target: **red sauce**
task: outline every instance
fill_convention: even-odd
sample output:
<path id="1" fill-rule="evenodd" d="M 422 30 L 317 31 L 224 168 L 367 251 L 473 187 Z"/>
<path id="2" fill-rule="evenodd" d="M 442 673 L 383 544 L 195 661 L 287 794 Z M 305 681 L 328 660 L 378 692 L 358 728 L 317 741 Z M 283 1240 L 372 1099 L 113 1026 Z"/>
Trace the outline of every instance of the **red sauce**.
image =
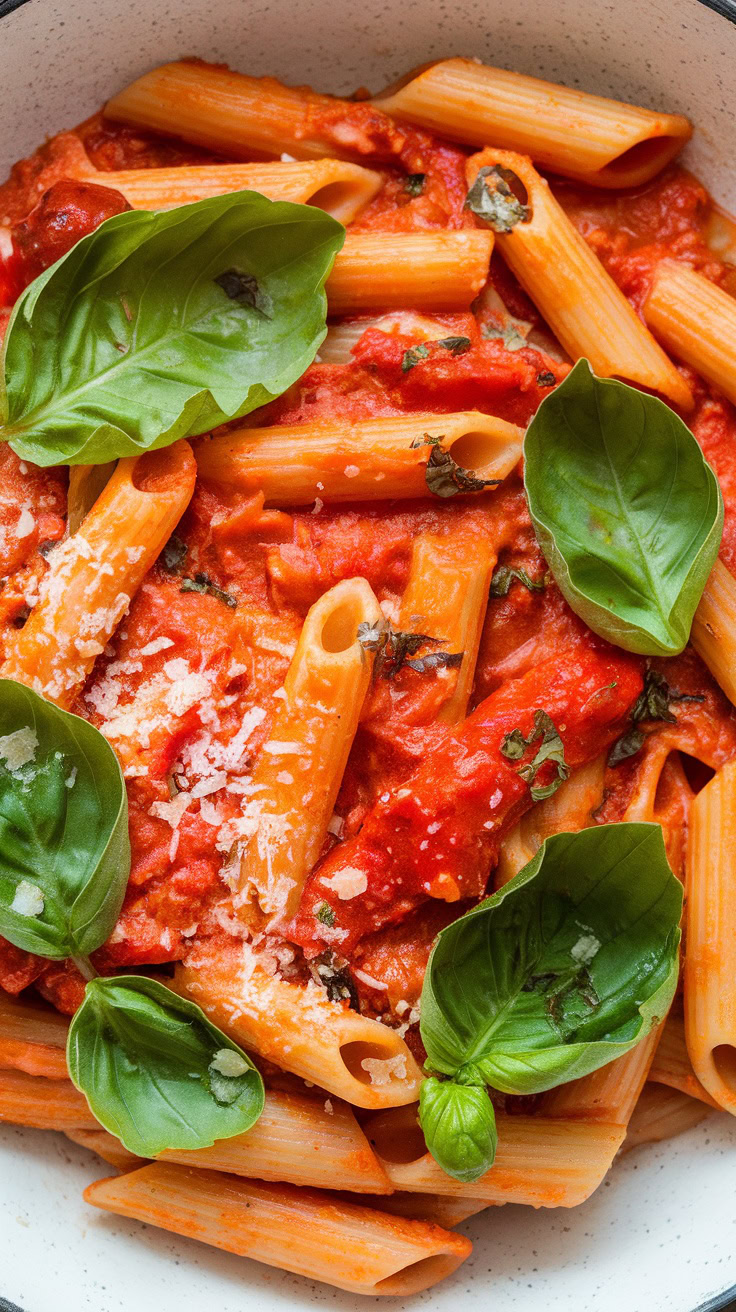
<path id="1" fill-rule="evenodd" d="M 236 753 L 228 782 L 243 782 L 269 730 L 295 640 L 308 607 L 336 581 L 360 574 L 368 579 L 381 601 L 395 607 L 406 585 L 412 542 L 423 531 L 490 536 L 502 560 L 541 580 L 546 568 L 529 522 L 520 479 L 512 476 L 496 493 L 465 499 L 332 507 L 291 513 L 263 509 L 262 500 L 200 485 L 177 533 L 188 548 L 183 573 L 203 572 L 238 603 L 234 608 L 210 595 L 181 591 L 181 580 L 158 565 L 151 571 L 74 708 L 108 731 L 127 768 L 133 862 L 125 903 L 116 931 L 94 959 L 101 970 L 178 960 L 195 937 L 223 935 L 221 869 L 229 821 L 241 814 L 244 793 L 221 786 L 191 798 L 177 826 L 167 818 L 178 782 L 191 791 L 214 777 L 225 752 Z M 528 733 L 538 706 L 553 715 L 572 766 L 589 760 L 618 734 L 641 684 L 642 662 L 594 640 L 551 583 L 539 593 L 514 583 L 506 598 L 490 598 L 468 721 L 453 731 L 433 719 L 443 691 L 436 677 L 407 671 L 371 692 L 337 802 L 343 841 L 331 836 L 312 876 L 293 933 L 309 954 L 331 945 L 365 975 L 387 986 L 389 1004 L 416 1000 L 433 936 L 483 890 L 502 835 L 530 803 L 528 788 L 499 749 L 504 735 L 517 727 Z M 291 390 L 249 422 L 289 423 L 476 408 L 524 426 L 567 367 L 533 346 L 512 352 L 480 329 L 490 318 L 481 305 L 477 314 L 437 315 L 437 337 L 467 336 L 470 348 L 458 356 L 435 344 L 411 370 L 401 364 L 416 339 L 367 326 L 347 364 L 313 364 Z M 80 142 L 99 171 L 175 165 L 216 158 L 204 151 L 94 117 L 72 134 L 63 134 L 17 165 L 0 194 L 0 221 L 14 227 L 18 253 L 0 261 L 0 304 L 9 307 L 26 280 L 126 203 L 110 188 L 69 181 Z M 658 259 L 674 256 L 725 285 L 730 275 L 704 244 L 709 201 L 701 185 L 674 167 L 648 186 L 614 194 L 555 180 L 554 191 L 613 277 L 639 309 Z M 398 126 L 370 105 L 320 101 L 312 105 L 309 127 L 384 173 L 384 184 L 353 230 L 429 230 L 473 225 L 465 206 L 464 152 L 415 129 Z M 64 534 L 66 472 L 23 467 L 7 446 L 0 446 L 0 578 L 0 635 L 7 643 L 46 567 L 39 546 Z M 736 756 L 736 717 L 693 652 L 661 666 L 672 686 L 704 695 L 704 703 L 679 703 L 676 726 L 645 726 L 650 739 L 642 755 L 607 773 L 602 818 L 620 818 L 641 777 L 647 753 L 676 732 L 677 746 L 715 767 Z M 727 511 L 721 556 L 736 573 L 736 421 L 731 406 L 696 379 L 696 408 L 689 422 L 722 485 Z M 0 984 L 14 993 L 33 983 L 62 1010 L 74 1011 L 83 983 L 70 964 L 43 962 L 0 941 Z M 492 282 L 510 313 L 539 327 L 539 315 L 495 254 Z M 674 763 L 663 776 L 661 806 L 679 835 L 687 784 Z M 350 865 L 365 869 L 366 895 L 341 902 L 324 880 Z M 195 690 L 157 719 L 155 708 L 171 661 Z M 333 909 L 339 934 L 333 941 L 313 913 L 325 901 Z M 356 976 L 366 1007 L 378 1011 L 387 996 Z M 22 507 L 34 518 L 32 532 L 15 533 Z M 129 713 L 151 706 L 143 733 Z M 239 740 L 248 716 L 255 716 L 251 733 Z M 409 777 L 413 794 L 400 795 Z"/>

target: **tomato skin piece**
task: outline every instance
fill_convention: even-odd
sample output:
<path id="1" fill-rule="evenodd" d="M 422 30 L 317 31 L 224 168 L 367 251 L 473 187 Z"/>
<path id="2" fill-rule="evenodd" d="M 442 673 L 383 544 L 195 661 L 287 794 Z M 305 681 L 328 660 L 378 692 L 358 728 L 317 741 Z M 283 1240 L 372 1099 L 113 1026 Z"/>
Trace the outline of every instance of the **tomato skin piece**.
<path id="1" fill-rule="evenodd" d="M 641 660 L 592 639 L 588 650 L 561 650 L 554 658 L 494 691 L 397 789 L 382 794 L 357 835 L 333 850 L 315 869 L 307 883 L 299 912 L 287 934 L 311 956 L 329 945 L 345 956 L 364 935 L 404 918 L 411 909 L 431 896 L 453 901 L 482 895 L 504 834 L 533 803 L 528 786 L 518 773 L 519 761 L 509 761 L 500 751 L 504 736 L 518 727 L 526 737 L 533 729 L 534 711 L 543 708 L 551 717 L 563 740 L 566 763 L 574 769 L 596 757 L 619 733 L 628 711 L 643 685 Z M 347 900 L 339 900 L 334 887 L 335 876 L 347 870 L 365 875 L 366 891 Z M 556 767 L 545 764 L 537 783 L 550 783 Z M 326 902 L 334 917 L 321 911 Z M 531 747 L 523 760 L 531 759 L 535 749 Z"/>

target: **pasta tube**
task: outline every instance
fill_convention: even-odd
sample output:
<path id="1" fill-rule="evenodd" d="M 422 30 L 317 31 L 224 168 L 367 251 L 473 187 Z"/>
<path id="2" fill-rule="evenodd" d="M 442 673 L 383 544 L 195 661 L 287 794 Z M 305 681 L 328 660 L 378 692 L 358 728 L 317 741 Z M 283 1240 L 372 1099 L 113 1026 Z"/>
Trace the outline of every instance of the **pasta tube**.
<path id="1" fill-rule="evenodd" d="M 694 616 L 691 634 L 691 642 L 730 701 L 736 706 L 736 580 L 722 561 L 717 559 L 710 574 Z"/>
<path id="2" fill-rule="evenodd" d="M 490 581 L 496 559 L 496 551 L 488 538 L 476 537 L 471 544 L 461 534 L 442 535 L 423 532 L 413 543 L 408 580 L 401 602 L 399 629 L 427 632 L 428 636 L 444 640 L 443 650 L 447 652 L 463 652 L 463 659 L 458 669 L 446 669 L 443 690 L 445 695 L 436 713 L 437 720 L 456 724 L 465 717 L 473 683 L 480 641 L 488 600 Z"/>
<path id="3" fill-rule="evenodd" d="M 489 143 L 526 154 L 553 171 L 600 187 L 615 188 L 637 186 L 647 181 L 671 161 L 691 136 L 692 129 L 686 118 L 629 105 L 522 74 L 483 65 L 474 59 L 450 58 L 418 68 L 374 99 L 374 104 L 392 116 L 426 127 L 446 137 L 479 147 Z"/>
<path id="4" fill-rule="evenodd" d="M 340 423 L 326 422 L 280 427 L 235 429 L 197 444 L 196 455 L 199 475 L 249 495 L 262 491 L 267 505 L 308 505 L 315 501 L 351 501 L 429 496 L 426 476 L 428 459 L 435 448 L 424 440 L 430 435 L 441 439 L 441 449 L 450 453 L 457 464 L 474 471 L 479 479 L 504 479 L 520 460 L 523 434 L 519 428 L 495 417 L 472 411 L 452 414 L 416 414 Z"/>
<path id="5" fill-rule="evenodd" d="M 83 1195 L 89 1203 L 119 1215 L 132 1217 L 228 1251 L 357 1293 L 409 1295 L 426 1288 L 450 1274 L 471 1251 L 471 1241 L 432 1225 L 396 1217 L 348 1203 L 336 1196 L 286 1185 L 267 1185 L 205 1171 L 157 1163 L 124 1175 L 91 1184 Z"/>
<path id="6" fill-rule="evenodd" d="M 257 1051 L 265 1058 L 357 1106 L 374 1109 L 416 1102 L 422 1074 L 403 1039 L 391 1028 L 347 1008 L 342 1002 L 331 1001 L 324 990 L 313 984 L 302 986 L 266 973 L 245 945 L 241 956 L 198 952 L 195 965 L 182 965 L 177 968 L 176 989 L 199 1004 L 212 1021 L 246 1047 Z"/>
<path id="7" fill-rule="evenodd" d="M 489 148 L 468 159 L 467 174 L 469 185 L 475 182 L 479 169 L 499 165 L 514 172 L 525 190 L 530 211 L 528 220 L 517 223 L 510 232 L 496 236 L 502 255 L 571 358 L 587 357 L 594 372 L 603 378 L 612 376 L 656 390 L 682 408 L 692 407 L 692 396 L 688 385 L 659 346 L 552 194 L 548 184 L 536 171 L 527 157 Z"/>
<path id="8" fill-rule="evenodd" d="M 251 775 L 255 792 L 241 823 L 247 835 L 236 843 L 223 874 L 233 890 L 235 911 L 248 923 L 275 922 L 291 916 L 297 908 L 305 879 L 320 853 L 371 678 L 372 659 L 357 640 L 360 623 L 376 624 L 383 616 L 368 582 L 358 578 L 342 581 L 321 597 L 308 613 L 283 687 L 283 699 Z"/>
<path id="9" fill-rule="evenodd" d="M 38 1078 L 23 1071 L 0 1068 L 0 1122 L 51 1130 L 64 1130 L 68 1128 L 99 1129 L 99 1124 L 89 1109 L 86 1099 L 68 1079 Z"/>
<path id="10" fill-rule="evenodd" d="M 398 1190 L 475 1199 L 487 1204 L 512 1202 L 541 1207 L 572 1207 L 586 1200 L 601 1182 L 623 1140 L 626 1126 L 606 1122 L 547 1117 L 497 1114 L 499 1141 L 494 1165 L 482 1178 L 466 1184 L 446 1174 L 427 1152 L 414 1108 L 404 1108 L 372 1116 L 365 1124 L 366 1133 L 393 1186 Z"/>
<path id="11" fill-rule="evenodd" d="M 189 444 L 183 440 L 170 447 L 121 461 L 78 531 L 54 550 L 37 602 L 2 666 L 2 676 L 24 682 L 60 705 L 68 707 L 126 611 L 145 574 L 152 565 L 185 510 L 194 489 L 197 468 Z"/>
<path id="12" fill-rule="evenodd" d="M 0 1067 L 12 1067 L 31 1075 L 59 1079 L 67 1078 L 66 1047 L 68 1023 L 62 1015 L 48 1008 L 11 1000 L 0 989 Z"/>
<path id="13" fill-rule="evenodd" d="M 458 231 L 403 233 L 349 233 L 326 284 L 330 314 L 337 315 L 380 309 L 404 309 L 409 306 L 422 310 L 455 310 L 467 308 L 487 281 L 494 234 L 473 229 Z"/>
<path id="14" fill-rule="evenodd" d="M 731 402 L 736 403 L 736 357 L 733 344 L 736 339 L 736 299 L 686 265 L 673 260 L 664 260 L 657 266 L 650 291 L 643 307 L 643 314 L 650 329 L 669 351 L 692 366 L 697 372 L 723 392 Z"/>
<path id="15" fill-rule="evenodd" d="M 647 1143 L 658 1142 L 674 1137 L 697 1125 L 709 1114 L 707 1108 L 700 1102 L 674 1089 L 668 1089 L 662 1085 L 648 1083 L 644 1088 L 631 1118 L 622 1150 L 622 1154 Z"/>
<path id="16" fill-rule="evenodd" d="M 162 65 L 145 74 L 108 101 L 103 112 L 110 118 L 173 135 L 237 159 L 268 158 L 287 152 L 299 160 L 335 155 L 335 144 L 325 129 L 338 114 L 341 119 L 354 106 L 307 89 L 287 86 L 270 77 L 257 78 L 198 60 L 184 60 Z M 372 148 L 368 142 L 365 147 L 359 131 L 342 133 L 341 152 L 348 158 L 359 158 Z M 373 111 L 380 129 L 391 125 Z"/>
<path id="17" fill-rule="evenodd" d="M 352 1109 L 345 1103 L 268 1090 L 263 1114 L 246 1134 L 216 1142 L 212 1147 L 188 1151 L 164 1151 L 159 1159 L 233 1174 L 320 1188 L 333 1188 L 338 1183 L 341 1190 L 380 1195 L 390 1193 L 392 1188 L 356 1120 Z"/>
<path id="18" fill-rule="evenodd" d="M 726 765 L 698 794 L 692 805 L 687 860 L 687 944 L 685 960 L 685 1030 L 688 1049 L 696 1077 L 721 1107 L 736 1115 L 736 976 L 734 969 L 736 942 L 736 885 L 733 874 L 736 857 L 736 763 Z"/>
<path id="19" fill-rule="evenodd" d="M 719 1105 L 706 1090 L 694 1072 L 686 1044 L 684 1017 L 680 1010 L 673 1007 L 664 1024 L 649 1073 L 650 1080 L 670 1087 L 713 1107 Z"/>
<path id="20" fill-rule="evenodd" d="M 100 1127 L 96 1130 L 80 1129 L 67 1129 L 63 1132 L 69 1140 L 90 1151 L 95 1153 L 105 1161 L 121 1172 L 136 1169 L 144 1165 L 146 1160 L 128 1151 L 116 1137 Z"/>
<path id="21" fill-rule="evenodd" d="M 253 190 L 272 200 L 312 205 L 322 209 L 344 224 L 349 224 L 379 191 L 383 182 L 382 174 L 337 158 L 313 161 L 283 161 L 253 164 L 214 164 L 177 166 L 172 168 L 148 168 L 101 172 L 89 166 L 79 173 L 81 180 L 113 188 L 121 193 L 134 209 L 163 210 L 240 190 Z"/>

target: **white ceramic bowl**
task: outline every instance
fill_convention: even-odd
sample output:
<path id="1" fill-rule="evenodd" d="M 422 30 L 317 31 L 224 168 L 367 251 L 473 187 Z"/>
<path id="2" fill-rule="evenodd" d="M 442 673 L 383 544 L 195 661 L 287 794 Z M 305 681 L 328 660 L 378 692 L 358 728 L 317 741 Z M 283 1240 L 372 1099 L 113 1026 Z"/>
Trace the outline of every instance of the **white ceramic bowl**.
<path id="1" fill-rule="evenodd" d="M 440 0 L 266 0 L 0 0 L 0 174 L 44 137 L 83 119 L 116 89 L 154 64 L 190 53 L 340 93 L 362 84 L 378 89 L 423 60 L 450 54 L 469 55 L 603 94 L 688 114 L 698 127 L 686 159 L 720 201 L 736 209 L 736 168 L 733 151 L 736 110 L 736 2 L 730 0 Z M 642 1149 L 622 1161 L 588 1204 L 571 1212 L 492 1208 L 465 1226 L 475 1241 L 474 1254 L 452 1279 L 401 1306 L 452 1312 L 459 1306 L 503 1312 L 684 1312 L 725 1307 L 736 1294 L 735 1121 L 719 1114 L 675 1142 Z M 168 1312 L 214 1307 L 220 1312 L 286 1312 L 319 1305 L 355 1312 L 367 1302 L 95 1211 L 81 1202 L 81 1188 L 102 1172 L 98 1161 L 58 1136 L 6 1128 L 0 1131 L 0 1312 L 10 1303 L 32 1312 Z"/>

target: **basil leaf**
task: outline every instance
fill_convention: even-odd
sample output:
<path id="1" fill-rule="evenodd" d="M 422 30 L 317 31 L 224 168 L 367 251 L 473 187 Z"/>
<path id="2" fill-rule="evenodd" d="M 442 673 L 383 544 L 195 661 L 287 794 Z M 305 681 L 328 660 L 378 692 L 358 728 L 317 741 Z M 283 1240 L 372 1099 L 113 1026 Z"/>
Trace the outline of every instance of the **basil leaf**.
<path id="1" fill-rule="evenodd" d="M 263 1080 L 248 1056 L 209 1020 L 196 1004 L 181 998 L 157 981 L 135 975 L 93 979 L 87 986 L 84 1001 L 72 1019 L 68 1038 L 67 1059 L 72 1082 L 84 1093 L 93 1113 L 131 1152 L 150 1158 L 167 1149 L 196 1149 L 247 1131 L 261 1115 L 264 1103 Z"/>
<path id="2" fill-rule="evenodd" d="M 430 957 L 422 994 L 420 1027 L 430 1069 L 461 1079 L 481 1080 L 506 1093 L 533 1094 L 587 1074 L 628 1051 L 667 1013 L 677 983 L 682 889 L 668 865 L 659 825 L 620 823 L 547 838 L 533 860 L 508 885 L 441 932 Z"/>
<path id="3" fill-rule="evenodd" d="M 5 390 L 0 396 L 0 438 L 8 440 L 18 455 L 39 465 L 97 463 L 167 445 L 247 413 L 281 394 L 308 368 L 325 334 L 326 299 L 323 284 L 344 238 L 344 227 L 316 207 L 271 201 L 246 190 L 161 212 L 128 211 L 106 221 L 27 287 L 13 311 L 3 347 Z"/>
<path id="4" fill-rule="evenodd" d="M 519 183 L 518 176 L 504 166 L 494 165 L 481 168 L 466 196 L 465 207 L 469 209 L 498 233 L 508 233 L 520 222 L 528 220 L 530 214 L 530 208 L 517 199 L 509 184 L 515 182 Z"/>
<path id="5" fill-rule="evenodd" d="M 649 655 L 674 655 L 688 642 L 693 615 L 718 551 L 723 526 L 723 504 L 718 482 L 689 429 L 666 404 L 618 381 L 597 379 L 583 359 L 540 406 L 526 433 L 524 478 L 533 526 L 554 578 L 572 609 L 598 634 L 625 649 Z"/>
<path id="6" fill-rule="evenodd" d="M 212 595 L 230 608 L 236 608 L 238 604 L 237 598 L 215 585 L 207 574 L 203 572 L 199 572 L 192 577 L 183 577 L 180 588 L 180 592 L 194 592 Z"/>
<path id="7" fill-rule="evenodd" d="M 411 348 L 404 352 L 402 357 L 401 368 L 404 373 L 408 372 L 418 364 L 422 360 L 428 358 L 430 353 L 428 348 L 425 344 L 420 344 L 415 347 Z"/>
<path id="8" fill-rule="evenodd" d="M 537 709 L 534 718 L 534 728 L 527 739 L 518 727 L 505 735 L 500 747 L 501 754 L 510 760 L 520 760 L 531 746 L 541 738 L 540 746 L 531 760 L 518 768 L 517 773 L 529 784 L 531 797 L 535 802 L 553 795 L 571 773 L 564 756 L 564 745 L 556 726 L 546 711 Z M 535 783 L 539 770 L 547 761 L 555 765 L 557 773 L 546 785 L 539 785 Z"/>
<path id="9" fill-rule="evenodd" d="M 441 347 L 449 351 L 452 355 L 457 356 L 464 354 L 471 348 L 471 341 L 468 337 L 462 336 L 452 336 L 438 340 L 436 344 Z"/>
<path id="10" fill-rule="evenodd" d="M 416 448 L 426 445 L 432 447 L 425 468 L 425 480 L 429 491 L 438 496 L 445 498 L 461 493 L 483 491 L 486 487 L 499 485 L 503 480 L 499 479 L 479 479 L 473 471 L 465 469 L 456 463 L 450 452 L 441 446 L 445 436 L 425 434 L 421 438 L 412 440 L 411 447 Z"/>
<path id="11" fill-rule="evenodd" d="M 645 674 L 644 687 L 632 707 L 629 718 L 634 726 L 643 721 L 664 721 L 670 723 L 677 723 L 677 717 L 672 713 L 671 706 L 672 702 L 691 702 L 702 703 L 705 699 L 704 695 L 680 693 L 670 687 L 662 674 L 656 670 L 648 669 Z M 607 764 L 613 767 L 639 752 L 645 741 L 645 736 L 639 728 L 632 727 L 615 741 L 608 753 Z"/>
<path id="12" fill-rule="evenodd" d="M 419 1118 L 429 1152 L 446 1173 L 459 1180 L 467 1182 L 475 1181 L 489 1170 L 494 1161 L 498 1138 L 493 1105 L 484 1087 L 459 1084 L 453 1081 L 440 1081 L 433 1077 L 423 1081 L 420 1089 Z"/>
<path id="13" fill-rule="evenodd" d="M 86 721 L 59 708 L 19 682 L 0 679 L 0 933 L 17 947 L 53 959 L 87 955 L 105 941 L 116 923 L 126 887 L 130 864 L 126 788 L 116 756 L 103 735 Z"/>

